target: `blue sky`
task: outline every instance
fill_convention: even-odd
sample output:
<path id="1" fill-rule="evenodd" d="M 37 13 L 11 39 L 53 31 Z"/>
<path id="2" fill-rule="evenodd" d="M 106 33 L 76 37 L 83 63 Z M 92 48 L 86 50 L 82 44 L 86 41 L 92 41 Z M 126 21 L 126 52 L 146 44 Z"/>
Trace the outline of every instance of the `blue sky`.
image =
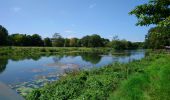
<path id="1" fill-rule="evenodd" d="M 147 32 L 150 27 L 146 27 L 134 26 L 137 21 L 135 17 L 128 14 L 135 6 L 142 4 L 147 2 L 149 0 L 0 0 L 0 24 L 7 28 L 10 34 L 15 33 L 32 34 L 36 33 L 40 34 L 43 38 L 46 37 L 51 37 L 55 32 L 59 33 L 64 37 L 76 37 L 80 38 L 83 36 L 93 34 L 98 34 L 106 38 L 111 38 L 116 35 L 118 35 L 120 39 L 126 39 L 132 41 L 144 41 L 144 38 Z"/>

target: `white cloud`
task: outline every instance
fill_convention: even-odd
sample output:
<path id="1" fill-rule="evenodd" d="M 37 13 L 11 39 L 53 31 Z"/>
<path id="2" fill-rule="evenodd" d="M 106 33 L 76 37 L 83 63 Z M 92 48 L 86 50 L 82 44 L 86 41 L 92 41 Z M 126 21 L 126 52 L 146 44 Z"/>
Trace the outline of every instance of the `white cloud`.
<path id="1" fill-rule="evenodd" d="M 74 32 L 70 30 L 66 30 L 63 32 L 68 33 L 72 33 Z"/>
<path id="2" fill-rule="evenodd" d="M 90 9 L 94 8 L 97 4 L 95 3 L 90 5 L 89 6 Z"/>
<path id="3" fill-rule="evenodd" d="M 17 13 L 21 11 L 23 9 L 19 7 L 13 7 L 12 10 L 13 12 Z"/>

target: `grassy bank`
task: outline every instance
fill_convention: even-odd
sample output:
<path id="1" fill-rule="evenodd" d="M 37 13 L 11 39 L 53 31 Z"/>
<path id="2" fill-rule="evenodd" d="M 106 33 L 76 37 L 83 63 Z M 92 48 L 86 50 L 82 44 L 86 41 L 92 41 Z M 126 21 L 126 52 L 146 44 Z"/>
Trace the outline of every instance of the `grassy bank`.
<path id="1" fill-rule="evenodd" d="M 93 48 L 77 47 L 0 47 L 0 54 L 2 58 L 2 56 L 6 56 L 10 55 L 9 56 L 13 55 L 13 56 L 17 55 L 21 55 L 28 56 L 34 55 L 49 54 L 67 53 L 81 52 L 81 53 L 86 52 L 90 53 L 88 52 L 103 53 L 107 53 L 113 49 L 109 48 Z"/>
<path id="2" fill-rule="evenodd" d="M 51 84 L 48 84 L 44 87 L 33 91 L 33 92 L 26 96 L 26 100 L 47 100 L 51 99 L 52 100 L 61 99 L 65 100 L 70 99 L 99 99 L 103 100 L 104 99 L 127 100 L 153 100 L 157 99 L 168 100 L 168 97 L 170 93 L 170 75 L 169 77 L 170 69 L 170 55 L 168 54 L 157 54 L 153 53 L 155 54 L 151 54 L 143 59 L 138 61 L 134 61 L 130 63 L 126 64 L 122 64 L 118 63 L 111 65 L 98 69 L 94 69 L 90 71 L 86 71 L 74 72 L 71 73 L 66 76 L 61 77 L 60 80 L 55 82 Z"/>

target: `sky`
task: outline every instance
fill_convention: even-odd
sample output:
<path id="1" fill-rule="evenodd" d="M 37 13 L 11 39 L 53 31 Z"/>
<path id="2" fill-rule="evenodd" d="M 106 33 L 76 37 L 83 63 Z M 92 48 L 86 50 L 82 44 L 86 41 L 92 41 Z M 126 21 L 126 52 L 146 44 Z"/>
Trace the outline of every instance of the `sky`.
<path id="1" fill-rule="evenodd" d="M 0 25 L 4 26 L 8 31 L 11 34 L 15 33 L 30 34 L 30 35 L 36 33 L 40 35 L 44 38 L 47 37 L 51 37 L 55 33 L 60 33 L 63 37 L 68 38 L 76 37 L 80 38 L 86 35 L 97 34 L 105 38 L 112 39 L 112 37 L 117 35 L 121 39 L 125 39 L 131 41 L 144 41 L 145 36 L 147 32 L 150 27 L 144 26 L 136 26 L 137 18 L 132 15 L 127 14 L 138 5 L 148 2 L 148 0 L 0 0 Z"/>

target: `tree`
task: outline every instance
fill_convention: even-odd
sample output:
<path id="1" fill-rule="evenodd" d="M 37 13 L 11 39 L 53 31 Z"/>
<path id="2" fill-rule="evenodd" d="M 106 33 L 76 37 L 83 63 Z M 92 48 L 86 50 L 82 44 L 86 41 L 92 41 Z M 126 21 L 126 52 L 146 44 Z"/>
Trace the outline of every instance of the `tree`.
<path id="1" fill-rule="evenodd" d="M 136 15 L 136 16 L 138 19 L 137 25 L 141 25 L 141 26 L 145 25 L 156 24 L 156 25 L 163 21 L 168 20 L 167 18 L 170 17 L 170 0 L 151 0 L 146 4 L 140 5 L 135 8 L 135 9 L 130 12 L 130 14 L 132 14 Z"/>
<path id="2" fill-rule="evenodd" d="M 70 47 L 76 47 L 77 45 L 77 43 L 78 39 L 76 38 L 71 38 L 69 44 Z"/>
<path id="3" fill-rule="evenodd" d="M 0 45 L 6 45 L 8 41 L 7 40 L 8 36 L 8 32 L 6 28 L 4 28 L 1 24 L 0 26 Z"/>
<path id="4" fill-rule="evenodd" d="M 81 40 L 83 46 L 88 47 L 101 47 L 105 44 L 103 44 L 103 40 L 99 35 L 95 34 L 94 34 L 90 36 L 88 36 L 88 35 L 83 37 Z"/>
<path id="5" fill-rule="evenodd" d="M 102 47 L 107 47 L 110 41 L 108 40 L 110 39 L 101 38 L 102 43 Z"/>
<path id="6" fill-rule="evenodd" d="M 113 39 L 109 44 L 109 46 L 116 50 L 127 50 L 136 49 L 140 46 L 137 46 L 141 43 L 135 42 L 133 43 L 124 39 L 122 40 L 119 39 L 118 36 L 114 36 Z"/>
<path id="7" fill-rule="evenodd" d="M 146 4 L 140 5 L 135 8 L 135 9 L 130 12 L 130 14 L 135 14 L 138 19 L 137 25 L 142 25 L 140 26 L 153 24 L 158 25 L 154 28 L 151 28 L 146 36 L 145 41 L 145 47 L 149 48 L 156 49 L 164 48 L 164 46 L 169 45 L 170 45 L 170 12 L 170 0 L 151 0 Z"/>
<path id="8" fill-rule="evenodd" d="M 102 39 L 99 35 L 95 34 L 94 34 L 90 36 L 89 45 L 89 47 L 102 47 L 103 46 Z"/>
<path id="9" fill-rule="evenodd" d="M 36 34 L 34 34 L 31 36 L 32 42 L 32 46 L 43 46 L 43 41 L 40 35 Z"/>
<path id="10" fill-rule="evenodd" d="M 81 40 L 82 46 L 84 47 L 88 47 L 89 46 L 89 42 L 90 36 L 86 35 L 88 36 L 84 36 Z"/>
<path id="11" fill-rule="evenodd" d="M 169 27 L 170 29 L 170 15 L 169 17 L 165 19 L 165 20 L 160 22 L 158 26 L 161 27 Z"/>
<path id="12" fill-rule="evenodd" d="M 146 36 L 145 41 L 145 46 L 148 48 L 157 49 L 161 49 L 165 47 L 166 46 L 170 45 L 170 28 L 164 27 L 154 27 L 156 28 L 151 28 Z"/>
<path id="13" fill-rule="evenodd" d="M 53 36 L 52 41 L 52 46 L 59 47 L 64 47 L 64 37 L 63 39 L 59 33 L 55 33 Z"/>
<path id="14" fill-rule="evenodd" d="M 48 38 L 48 37 L 44 39 L 44 46 L 50 46 L 48 47 L 52 46 L 52 42 L 50 38 Z"/>
<path id="15" fill-rule="evenodd" d="M 25 40 L 24 39 L 24 35 L 23 34 L 15 33 L 17 34 L 13 34 L 9 36 L 9 44 L 15 46 L 26 46 L 24 44 Z"/>
<path id="16" fill-rule="evenodd" d="M 69 44 L 70 40 L 71 39 L 65 38 L 64 41 L 64 47 L 69 47 L 70 46 L 70 42 Z"/>

